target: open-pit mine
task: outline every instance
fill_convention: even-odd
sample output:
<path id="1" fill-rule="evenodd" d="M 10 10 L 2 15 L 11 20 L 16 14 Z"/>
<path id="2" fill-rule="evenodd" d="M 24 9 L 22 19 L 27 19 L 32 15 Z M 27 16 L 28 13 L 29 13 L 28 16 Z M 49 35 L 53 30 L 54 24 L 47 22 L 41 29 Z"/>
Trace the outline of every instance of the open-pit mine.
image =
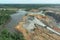
<path id="1" fill-rule="evenodd" d="M 24 16 L 23 17 L 22 19 L 16 27 L 15 27 L 18 31 L 23 33 L 25 39 L 28 40 L 60 40 L 60 28 L 57 26 L 60 24 L 59 20 L 60 21 L 59 17 L 60 18 L 59 14 L 54 13 L 53 11 L 48 11 L 50 10 L 47 11 L 45 10 L 38 12 L 37 13 L 35 9 L 32 13 L 32 11 L 28 12 L 29 13 Z"/>

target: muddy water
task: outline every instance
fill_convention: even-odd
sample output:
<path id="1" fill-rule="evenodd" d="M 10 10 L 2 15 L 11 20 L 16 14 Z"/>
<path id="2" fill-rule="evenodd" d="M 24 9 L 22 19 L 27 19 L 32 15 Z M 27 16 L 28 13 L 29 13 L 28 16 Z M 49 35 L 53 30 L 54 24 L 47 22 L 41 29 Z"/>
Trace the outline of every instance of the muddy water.
<path id="1" fill-rule="evenodd" d="M 22 17 L 28 12 L 20 10 L 18 11 L 17 12 L 17 13 L 11 15 L 11 21 L 7 24 L 5 25 L 8 30 L 12 32 L 14 32 L 14 30 L 16 26 L 20 21 L 21 19 L 22 21 Z"/>

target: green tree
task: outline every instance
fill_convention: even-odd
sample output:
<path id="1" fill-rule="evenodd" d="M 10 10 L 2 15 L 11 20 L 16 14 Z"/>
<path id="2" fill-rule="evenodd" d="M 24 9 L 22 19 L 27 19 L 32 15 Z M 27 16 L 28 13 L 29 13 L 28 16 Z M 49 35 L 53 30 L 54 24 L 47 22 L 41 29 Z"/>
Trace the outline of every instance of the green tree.
<path id="1" fill-rule="evenodd" d="M 13 32 L 15 33 L 10 33 L 8 30 L 4 29 L 0 34 L 0 40 L 25 40 L 23 34 L 21 33 Z"/>

